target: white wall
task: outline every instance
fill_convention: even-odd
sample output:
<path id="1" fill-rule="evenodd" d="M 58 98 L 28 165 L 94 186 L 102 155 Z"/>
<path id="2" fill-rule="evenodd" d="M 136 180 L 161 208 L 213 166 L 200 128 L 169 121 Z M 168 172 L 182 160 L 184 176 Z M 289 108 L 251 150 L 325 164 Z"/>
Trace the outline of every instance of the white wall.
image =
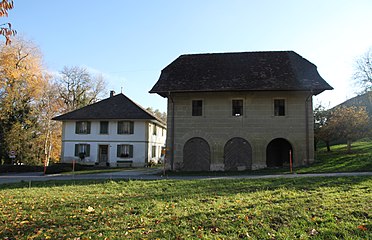
<path id="1" fill-rule="evenodd" d="M 148 148 L 148 159 L 157 162 L 161 157 L 161 151 L 164 146 L 165 148 L 166 134 L 166 129 L 163 127 L 154 123 L 150 123 L 149 125 L 148 123 L 148 143 L 149 141 Z M 155 146 L 156 148 L 155 156 L 152 155 L 152 147 Z M 154 134 L 154 129 L 156 126 L 156 134 Z"/>
<path id="2" fill-rule="evenodd" d="M 161 132 L 161 128 L 157 126 L 157 135 L 152 135 L 152 129 L 149 125 L 153 126 L 154 125 L 144 121 L 134 121 L 134 134 L 117 134 L 117 121 L 109 121 L 109 134 L 100 134 L 100 121 L 91 121 L 91 129 L 90 134 L 75 134 L 75 121 L 67 121 L 63 122 L 63 126 L 62 151 L 61 156 L 62 162 L 72 162 L 72 160 L 80 161 L 79 157 L 75 157 L 75 144 L 90 144 L 90 156 L 84 159 L 84 163 L 89 164 L 94 164 L 98 161 L 99 145 L 109 145 L 108 158 L 109 166 L 116 166 L 116 162 L 119 160 L 128 160 L 133 161 L 133 166 L 138 167 L 144 166 L 149 159 L 151 159 L 151 154 L 152 146 L 156 145 L 159 149 L 165 145 L 166 131 Z M 117 146 L 122 144 L 128 144 L 133 145 L 133 158 L 117 158 Z M 159 151 L 156 157 L 160 157 L 160 150 L 156 150 Z"/>

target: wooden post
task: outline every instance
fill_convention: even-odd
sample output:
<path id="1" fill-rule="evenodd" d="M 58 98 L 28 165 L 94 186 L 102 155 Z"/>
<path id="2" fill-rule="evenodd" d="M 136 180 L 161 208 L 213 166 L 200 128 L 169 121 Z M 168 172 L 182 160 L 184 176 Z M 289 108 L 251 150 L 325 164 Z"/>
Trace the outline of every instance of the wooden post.
<path id="1" fill-rule="evenodd" d="M 290 166 L 290 173 L 292 173 L 292 150 L 289 150 L 289 154 Z"/>

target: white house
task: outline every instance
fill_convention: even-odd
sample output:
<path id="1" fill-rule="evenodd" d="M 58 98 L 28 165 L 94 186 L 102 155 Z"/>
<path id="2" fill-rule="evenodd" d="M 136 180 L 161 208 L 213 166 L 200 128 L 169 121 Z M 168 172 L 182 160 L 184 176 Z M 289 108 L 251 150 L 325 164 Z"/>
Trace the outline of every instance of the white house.
<path id="1" fill-rule="evenodd" d="M 75 160 L 77 163 L 94 165 L 101 165 L 113 167 L 122 166 L 142 167 L 146 165 L 151 161 L 157 162 L 161 158 L 162 148 L 165 147 L 166 135 L 166 126 L 164 122 L 122 94 L 115 95 L 111 92 L 110 97 L 98 102 L 68 113 L 53 118 L 53 120 L 62 121 L 62 139 L 61 162 L 71 162 Z"/>

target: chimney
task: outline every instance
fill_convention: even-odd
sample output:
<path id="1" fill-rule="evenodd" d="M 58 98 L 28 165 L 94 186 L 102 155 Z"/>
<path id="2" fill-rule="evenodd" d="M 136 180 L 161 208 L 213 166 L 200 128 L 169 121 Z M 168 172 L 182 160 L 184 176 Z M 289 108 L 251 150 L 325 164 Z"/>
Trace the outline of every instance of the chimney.
<path id="1" fill-rule="evenodd" d="M 110 97 L 113 97 L 115 95 L 115 91 L 111 90 L 110 93 Z"/>

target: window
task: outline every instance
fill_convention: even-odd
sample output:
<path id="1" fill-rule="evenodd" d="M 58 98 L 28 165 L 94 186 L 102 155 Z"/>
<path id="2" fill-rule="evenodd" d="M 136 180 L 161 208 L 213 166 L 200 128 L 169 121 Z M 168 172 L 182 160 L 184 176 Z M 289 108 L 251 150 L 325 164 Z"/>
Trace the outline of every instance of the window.
<path id="1" fill-rule="evenodd" d="M 132 158 L 133 156 L 133 145 L 123 144 L 122 145 L 118 145 L 117 148 L 117 157 L 122 158 Z"/>
<path id="2" fill-rule="evenodd" d="M 87 157 L 91 156 L 90 155 L 90 144 L 75 144 L 75 156 L 82 158 Z"/>
<path id="3" fill-rule="evenodd" d="M 77 121 L 76 124 L 75 133 L 78 134 L 90 134 L 90 125 L 91 125 L 89 121 Z"/>
<path id="4" fill-rule="evenodd" d="M 101 121 L 100 124 L 100 134 L 108 134 L 108 128 L 109 124 L 108 121 Z"/>
<path id="5" fill-rule="evenodd" d="M 285 116 L 285 99 L 274 99 L 274 116 Z"/>
<path id="6" fill-rule="evenodd" d="M 153 125 L 153 135 L 157 135 L 157 129 L 156 125 Z"/>
<path id="7" fill-rule="evenodd" d="M 243 100 L 232 100 L 232 116 L 242 116 L 243 114 Z"/>
<path id="8" fill-rule="evenodd" d="M 156 158 L 156 146 L 152 146 L 152 158 Z"/>
<path id="9" fill-rule="evenodd" d="M 192 100 L 192 116 L 202 116 L 203 106 L 203 101 L 201 100 Z"/>
<path id="10" fill-rule="evenodd" d="M 118 126 L 117 133 L 120 134 L 133 134 L 134 132 L 134 123 L 130 121 L 120 121 L 118 122 Z"/>

